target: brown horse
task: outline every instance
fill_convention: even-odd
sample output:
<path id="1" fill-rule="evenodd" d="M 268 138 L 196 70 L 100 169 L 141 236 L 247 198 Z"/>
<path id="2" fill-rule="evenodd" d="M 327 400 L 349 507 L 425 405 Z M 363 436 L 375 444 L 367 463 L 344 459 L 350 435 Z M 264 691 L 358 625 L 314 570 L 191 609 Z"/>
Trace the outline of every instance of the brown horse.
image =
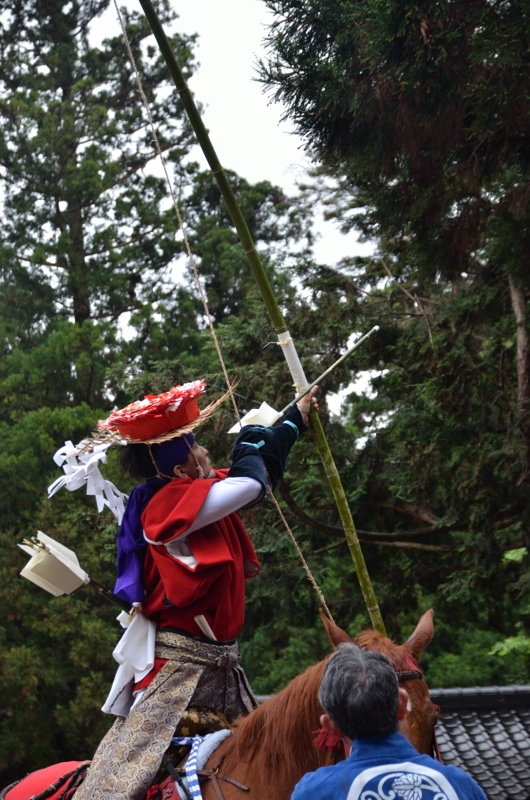
<path id="1" fill-rule="evenodd" d="M 273 698 L 265 702 L 249 716 L 238 721 L 233 728 L 233 734 L 224 741 L 206 764 L 206 769 L 218 770 L 219 775 L 228 776 L 250 788 L 246 793 L 229 782 L 219 780 L 225 800 L 289 800 L 294 787 L 304 774 L 334 762 L 334 754 L 316 749 L 314 745 L 314 732 L 320 728 L 320 717 L 323 711 L 318 700 L 318 690 L 324 671 L 326 660 L 309 668 L 290 682 L 288 686 Z M 403 673 L 399 683 L 409 692 L 410 708 L 399 729 L 419 752 L 425 754 L 431 754 L 434 728 L 439 712 L 438 706 L 432 704 L 426 684 L 413 675 L 414 660 L 416 664 L 433 637 L 433 614 L 431 610 L 423 615 L 413 633 L 404 645 L 398 646 L 377 631 L 365 630 L 353 639 L 345 632 L 323 617 L 331 643 L 335 647 L 344 642 L 354 642 L 362 648 L 380 652 L 387 657 L 398 674 Z M 218 795 L 210 780 L 201 787 L 204 800 L 218 800 Z"/>
<path id="2" fill-rule="evenodd" d="M 323 711 L 318 700 L 318 691 L 326 661 L 309 668 L 295 679 L 275 697 L 265 702 L 249 716 L 238 721 L 233 728 L 233 734 L 224 741 L 206 764 L 205 769 L 217 771 L 225 800 L 289 800 L 295 785 L 305 773 L 334 762 L 337 755 L 314 747 L 314 732 L 320 728 L 320 717 Z M 439 711 L 430 699 L 427 687 L 412 670 L 433 637 L 432 611 L 428 611 L 421 618 L 414 632 L 404 645 L 398 646 L 381 634 L 372 630 L 363 631 L 353 640 L 345 632 L 323 617 L 331 643 L 335 647 L 344 642 L 354 642 L 364 649 L 380 651 L 390 660 L 410 698 L 410 709 L 400 726 L 401 731 L 420 753 L 431 753 L 434 728 Z M 51 784 L 49 768 L 32 774 L 0 796 L 6 800 L 26 800 Z M 203 800 L 220 800 L 214 783 L 208 780 L 202 786 Z M 244 791 L 233 783 L 223 780 L 222 776 L 227 776 L 248 787 L 250 791 Z M 55 798 L 62 794 L 59 790 L 47 797 Z M 25 791 L 25 785 L 29 786 L 32 778 L 31 791 Z"/>

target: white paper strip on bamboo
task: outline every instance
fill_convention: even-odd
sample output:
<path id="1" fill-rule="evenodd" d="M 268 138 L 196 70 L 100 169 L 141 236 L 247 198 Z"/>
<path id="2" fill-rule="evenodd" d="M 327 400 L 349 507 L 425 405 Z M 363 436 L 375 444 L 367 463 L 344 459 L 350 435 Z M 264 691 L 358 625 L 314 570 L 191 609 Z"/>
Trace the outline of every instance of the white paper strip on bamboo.
<path id="1" fill-rule="evenodd" d="M 292 376 L 294 384 L 297 394 L 301 393 L 308 385 L 308 381 L 306 377 L 295 346 L 289 331 L 278 334 L 278 342 L 283 349 L 285 358 Z"/>
<path id="2" fill-rule="evenodd" d="M 54 460 L 57 465 L 63 468 L 65 475 L 54 481 L 48 488 L 48 497 L 50 498 L 63 487 L 72 492 L 86 484 L 87 495 L 95 497 L 99 513 L 107 506 L 120 524 L 123 517 L 127 495 L 119 491 L 113 483 L 105 479 L 99 469 L 99 462 L 106 463 L 107 457 L 107 451 L 112 443 L 108 442 L 95 445 L 90 451 L 80 454 L 88 440 L 84 440 L 75 446 L 71 441 L 67 441 L 54 455 Z"/>
<path id="3" fill-rule="evenodd" d="M 64 546 L 39 530 L 33 543 L 26 542 L 18 546 L 31 557 L 30 560 L 19 574 L 55 596 L 71 593 L 82 585 L 91 582 L 88 574 L 81 568 L 75 552 Z"/>

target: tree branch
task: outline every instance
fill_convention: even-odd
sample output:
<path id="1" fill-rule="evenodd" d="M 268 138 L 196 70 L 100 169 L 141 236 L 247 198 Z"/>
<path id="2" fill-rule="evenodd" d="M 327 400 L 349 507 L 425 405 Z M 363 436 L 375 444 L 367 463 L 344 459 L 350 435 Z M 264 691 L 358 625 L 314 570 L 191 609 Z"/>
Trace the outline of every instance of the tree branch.
<path id="1" fill-rule="evenodd" d="M 385 270 L 392 280 L 405 295 L 409 299 L 418 307 L 420 314 L 415 316 L 421 316 L 424 318 L 427 325 L 429 337 L 431 345 L 433 344 L 433 339 L 431 327 L 426 313 L 417 294 L 412 296 L 405 287 L 398 283 L 387 266 L 384 260 L 380 258 Z"/>
<path id="2" fill-rule="evenodd" d="M 448 531 L 447 527 L 430 528 L 421 528 L 408 531 L 398 532 L 373 532 L 356 529 L 361 542 L 383 543 L 400 542 L 403 546 L 403 540 L 425 535 L 432 535 L 438 533 Z M 314 529 L 336 536 L 344 536 L 344 529 L 340 526 L 335 526 L 320 522 L 312 518 L 298 506 L 290 494 L 283 479 L 278 484 L 280 493 L 294 515 L 303 522 Z"/>
<path id="3" fill-rule="evenodd" d="M 373 544 L 380 546 L 384 546 L 405 549 L 412 549 L 435 552 L 448 552 L 452 551 L 456 548 L 452 546 L 441 546 L 407 542 L 387 542 L 371 541 L 367 542 Z M 336 542 L 323 548 L 313 551 L 313 555 L 334 549 L 343 544 L 347 544 L 345 539 L 342 541 Z"/>
<path id="4" fill-rule="evenodd" d="M 523 408 L 530 398 L 530 345 L 528 333 L 526 327 L 526 320 L 527 304 L 524 292 L 520 287 L 516 286 L 510 277 L 509 282 L 511 300 L 517 327 L 516 333 L 517 353 L 518 397 L 519 407 Z"/>
<path id="5" fill-rule="evenodd" d="M 438 525 L 441 523 L 441 519 L 432 512 L 418 505 L 406 504 L 402 505 L 398 505 L 391 503 L 379 503 L 371 505 L 374 508 L 386 508 L 400 512 L 414 517 L 430 525 Z"/>

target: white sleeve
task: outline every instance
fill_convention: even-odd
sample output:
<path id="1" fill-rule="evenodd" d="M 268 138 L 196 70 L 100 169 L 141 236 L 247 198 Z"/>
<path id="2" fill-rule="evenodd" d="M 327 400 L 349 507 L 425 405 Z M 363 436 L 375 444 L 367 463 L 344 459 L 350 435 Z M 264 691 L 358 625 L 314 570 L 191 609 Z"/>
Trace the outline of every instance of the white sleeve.
<path id="1" fill-rule="evenodd" d="M 259 481 L 248 477 L 229 477 L 224 480 L 214 483 L 210 490 L 192 525 L 177 538 L 189 535 L 194 531 L 225 517 L 259 498 L 263 490 L 262 486 Z"/>

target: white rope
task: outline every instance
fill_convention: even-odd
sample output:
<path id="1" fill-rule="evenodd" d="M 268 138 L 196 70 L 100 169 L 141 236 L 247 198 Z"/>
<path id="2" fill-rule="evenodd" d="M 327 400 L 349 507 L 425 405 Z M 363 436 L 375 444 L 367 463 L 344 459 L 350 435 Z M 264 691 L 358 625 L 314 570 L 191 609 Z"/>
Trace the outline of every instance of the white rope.
<path id="1" fill-rule="evenodd" d="M 240 416 L 214 328 L 207 302 L 187 237 L 184 225 L 176 200 L 150 111 L 143 87 L 120 11 L 116 0 L 113 1 L 118 16 L 130 59 L 144 107 L 146 111 L 151 128 L 158 155 L 162 165 L 178 222 L 183 235 L 186 251 L 192 267 L 212 336 L 237 418 L 240 420 Z M 270 495 L 298 554 L 308 577 L 320 600 L 330 620 L 334 622 L 333 618 L 324 598 L 282 511 L 271 490 Z M 287 349 L 292 345 L 292 340 L 288 332 L 279 337 L 278 344 Z"/>
<path id="2" fill-rule="evenodd" d="M 324 597 L 311 571 L 299 546 L 281 509 L 272 491 L 269 486 L 269 493 L 272 500 L 277 509 L 278 513 L 282 520 L 286 529 L 301 560 L 306 573 L 324 608 L 330 620 L 335 624 L 333 617 L 327 605 Z"/>
<path id="3" fill-rule="evenodd" d="M 220 348 L 209 310 L 206 297 L 200 279 L 186 233 L 184 223 L 174 193 L 149 107 L 141 79 L 132 51 L 121 13 L 116 0 L 113 1 L 120 24 L 140 94 L 151 128 L 157 152 L 160 159 L 174 208 L 183 237 L 187 254 L 191 264 L 211 333 L 237 419 L 240 421 L 240 417 L 232 387 Z"/>

